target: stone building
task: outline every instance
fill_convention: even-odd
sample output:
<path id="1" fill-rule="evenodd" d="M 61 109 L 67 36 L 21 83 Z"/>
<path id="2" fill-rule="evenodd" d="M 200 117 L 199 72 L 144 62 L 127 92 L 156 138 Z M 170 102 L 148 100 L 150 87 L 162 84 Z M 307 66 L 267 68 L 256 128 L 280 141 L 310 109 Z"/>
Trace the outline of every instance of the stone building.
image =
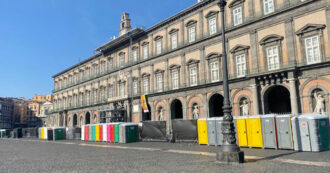
<path id="1" fill-rule="evenodd" d="M 0 129 L 11 129 L 13 126 L 13 118 L 14 104 L 11 99 L 5 98 L 1 98 L 0 96 Z"/>
<path id="2" fill-rule="evenodd" d="M 122 103 L 123 107 L 127 112 L 128 120 L 134 122 L 163 119 L 170 124 L 170 119 L 189 119 L 201 117 L 222 116 L 223 93 L 222 82 L 222 42 L 220 29 L 221 25 L 219 9 L 215 0 L 204 0 L 197 3 L 175 15 L 147 29 L 131 28 L 129 15 L 125 13 L 121 17 L 120 36 L 97 48 L 97 54 L 53 76 L 54 80 L 53 98 L 54 102 L 54 110 L 50 116 L 50 125 L 69 126 L 79 126 L 83 124 L 105 122 L 101 116 L 100 111 L 114 108 L 114 103 Z M 325 113 L 329 112 L 330 86 L 330 4 L 329 0 L 229 0 L 226 9 L 226 19 L 227 47 L 230 78 L 230 96 L 233 109 L 233 115 L 237 116 L 245 114 L 254 115 L 274 113 L 279 114 L 291 113 L 295 114 L 315 112 Z M 146 95 L 149 112 L 142 111 L 140 96 Z"/>

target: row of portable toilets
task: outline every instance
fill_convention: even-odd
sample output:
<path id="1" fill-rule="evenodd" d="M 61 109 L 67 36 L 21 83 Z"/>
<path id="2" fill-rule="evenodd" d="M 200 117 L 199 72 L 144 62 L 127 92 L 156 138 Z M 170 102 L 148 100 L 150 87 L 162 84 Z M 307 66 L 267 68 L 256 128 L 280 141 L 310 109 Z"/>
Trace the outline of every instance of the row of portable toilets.
<path id="1" fill-rule="evenodd" d="M 101 142 L 122 143 L 129 143 L 138 142 L 139 140 L 139 135 L 138 124 L 130 123 L 107 123 L 105 124 L 97 124 L 85 125 L 82 127 L 81 136 L 81 140 L 86 141 Z"/>
<path id="2" fill-rule="evenodd" d="M 329 116 L 310 114 L 308 115 L 293 116 L 291 115 L 274 115 L 252 116 L 246 116 L 234 117 L 234 125 L 236 128 L 236 137 L 238 146 L 243 147 L 267 148 L 282 149 L 290 149 L 298 151 L 311 151 L 316 152 L 330 150 L 330 139 Z M 213 145 L 217 146 L 223 144 L 222 126 L 223 118 L 209 118 L 207 119 L 200 119 L 197 121 L 198 131 L 198 138 L 199 144 Z"/>
<path id="3" fill-rule="evenodd" d="M 38 129 L 39 140 L 40 139 L 47 140 L 65 140 L 66 138 L 66 128 L 62 127 L 42 127 Z"/>

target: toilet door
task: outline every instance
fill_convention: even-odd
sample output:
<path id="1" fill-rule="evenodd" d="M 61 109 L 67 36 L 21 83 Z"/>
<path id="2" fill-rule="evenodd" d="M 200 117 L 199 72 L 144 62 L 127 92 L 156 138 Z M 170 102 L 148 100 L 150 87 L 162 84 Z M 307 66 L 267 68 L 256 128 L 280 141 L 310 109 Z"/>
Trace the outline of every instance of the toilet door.
<path id="1" fill-rule="evenodd" d="M 308 122 L 304 120 L 300 120 L 299 124 L 300 128 L 299 126 L 300 131 L 302 147 L 302 151 L 311 151 L 310 134 L 309 129 Z"/>

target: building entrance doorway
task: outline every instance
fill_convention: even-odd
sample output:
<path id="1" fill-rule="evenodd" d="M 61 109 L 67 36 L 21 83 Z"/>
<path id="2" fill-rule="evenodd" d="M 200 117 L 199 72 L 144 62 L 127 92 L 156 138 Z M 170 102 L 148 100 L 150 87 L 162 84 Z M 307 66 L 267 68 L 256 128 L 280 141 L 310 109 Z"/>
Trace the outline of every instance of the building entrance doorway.
<path id="1" fill-rule="evenodd" d="M 177 99 L 175 100 L 171 103 L 171 119 L 183 119 L 183 113 L 182 104 L 180 100 Z"/>
<path id="2" fill-rule="evenodd" d="M 224 99 L 222 95 L 218 94 L 214 94 L 210 99 L 209 102 L 209 116 L 212 117 L 222 117 L 224 115 L 223 110 L 223 103 Z"/>
<path id="3" fill-rule="evenodd" d="M 277 86 L 272 87 L 267 90 L 264 96 L 264 103 L 265 113 L 268 114 L 273 113 L 278 114 L 282 114 L 291 113 L 291 106 L 290 97 L 290 93 L 286 87 L 280 86 L 277 85 Z"/>

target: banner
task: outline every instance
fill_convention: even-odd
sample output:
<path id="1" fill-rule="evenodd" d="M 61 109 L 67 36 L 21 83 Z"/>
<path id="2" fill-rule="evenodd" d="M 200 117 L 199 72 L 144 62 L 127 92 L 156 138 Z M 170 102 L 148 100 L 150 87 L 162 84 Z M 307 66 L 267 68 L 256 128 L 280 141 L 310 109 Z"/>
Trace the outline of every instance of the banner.
<path id="1" fill-rule="evenodd" d="M 144 113 L 149 113 L 147 102 L 145 95 L 141 95 L 141 105 Z"/>

